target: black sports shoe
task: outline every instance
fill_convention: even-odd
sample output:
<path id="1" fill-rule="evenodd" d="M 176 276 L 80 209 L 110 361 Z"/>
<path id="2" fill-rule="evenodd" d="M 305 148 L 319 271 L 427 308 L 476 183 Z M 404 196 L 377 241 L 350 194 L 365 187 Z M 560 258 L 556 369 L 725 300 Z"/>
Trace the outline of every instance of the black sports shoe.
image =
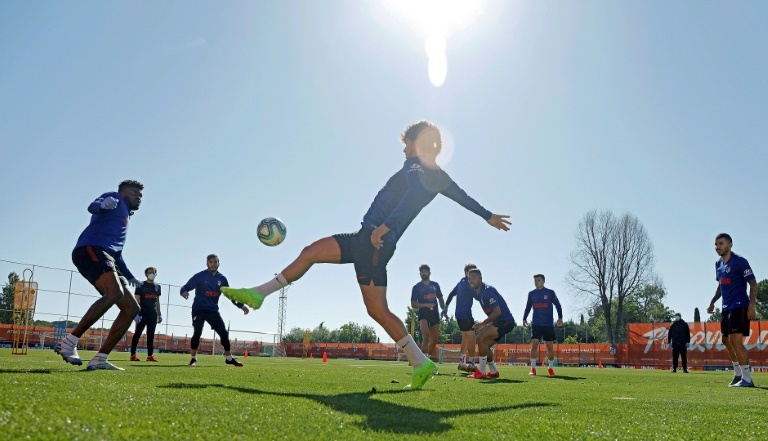
<path id="1" fill-rule="evenodd" d="M 196 359 L 194 358 L 193 357 L 190 361 L 188 366 L 191 367 L 196 367 Z"/>
<path id="2" fill-rule="evenodd" d="M 227 359 L 225 359 L 225 363 L 228 364 L 233 365 L 237 367 L 243 367 L 243 364 L 233 357 L 231 360 Z"/>

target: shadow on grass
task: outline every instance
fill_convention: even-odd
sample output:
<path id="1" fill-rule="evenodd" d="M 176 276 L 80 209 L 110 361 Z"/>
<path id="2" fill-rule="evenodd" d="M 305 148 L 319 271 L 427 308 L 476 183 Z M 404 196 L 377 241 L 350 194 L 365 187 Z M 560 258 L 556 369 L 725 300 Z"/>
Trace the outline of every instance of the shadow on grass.
<path id="1" fill-rule="evenodd" d="M 362 429 L 401 434 L 436 434 L 452 430 L 453 426 L 447 419 L 459 416 L 482 415 L 509 410 L 553 406 L 557 404 L 541 402 L 527 403 L 505 406 L 498 406 L 447 411 L 439 411 L 401 405 L 375 399 L 375 395 L 396 394 L 404 393 L 411 394 L 419 392 L 406 390 L 385 391 L 372 393 L 347 393 L 335 395 L 325 395 L 305 393 L 284 393 L 265 391 L 253 388 L 238 387 L 220 384 L 202 384 L 172 383 L 158 388 L 193 389 L 216 388 L 227 389 L 245 394 L 309 399 L 349 415 L 363 416 L 364 422 L 355 424 Z"/>
<path id="2" fill-rule="evenodd" d="M 554 380 L 559 380 L 557 379 L 568 381 L 575 381 L 584 380 L 587 378 L 581 377 L 577 377 L 567 376 L 557 375 L 553 377 L 543 377 L 548 379 L 550 378 Z"/>
<path id="3" fill-rule="evenodd" d="M 476 380 L 481 384 L 512 384 L 525 383 L 525 381 L 521 380 L 512 379 L 504 378 L 498 378 L 494 379 L 484 379 Z"/>
<path id="4" fill-rule="evenodd" d="M 44 368 L 36 368 L 32 369 L 0 369 L 0 374 L 50 374 L 52 370 Z"/>

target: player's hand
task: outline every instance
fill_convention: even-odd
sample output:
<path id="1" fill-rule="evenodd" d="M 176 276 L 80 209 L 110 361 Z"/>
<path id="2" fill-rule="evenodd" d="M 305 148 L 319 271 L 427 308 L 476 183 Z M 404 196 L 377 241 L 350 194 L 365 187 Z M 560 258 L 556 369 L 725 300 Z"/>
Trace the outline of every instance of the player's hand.
<path id="1" fill-rule="evenodd" d="M 105 210 L 111 210 L 116 208 L 119 202 L 118 199 L 115 198 L 111 196 L 107 196 L 109 197 L 104 198 L 100 204 L 100 209 Z"/>
<path id="2" fill-rule="evenodd" d="M 563 325 L 563 321 L 560 319 L 559 319 L 556 324 L 557 327 L 562 327 Z"/>
<path id="3" fill-rule="evenodd" d="M 137 315 L 134 319 L 135 320 L 137 324 L 141 322 L 142 318 L 142 316 L 141 315 Z"/>
<path id="4" fill-rule="evenodd" d="M 750 303 L 748 307 L 748 311 L 747 316 L 748 316 L 748 320 L 755 320 L 755 307 L 754 303 Z"/>
<path id="5" fill-rule="evenodd" d="M 428 308 L 429 308 L 431 312 L 432 311 L 434 310 L 434 306 L 436 305 L 430 304 L 429 303 Z"/>
<path id="6" fill-rule="evenodd" d="M 482 323 L 477 323 L 473 325 L 472 329 L 476 331 L 478 331 L 484 327 L 486 326 Z"/>
<path id="7" fill-rule="evenodd" d="M 444 309 L 441 313 L 440 316 L 446 320 L 446 321 L 450 320 L 448 319 L 447 310 Z"/>
<path id="8" fill-rule="evenodd" d="M 244 314 L 245 315 L 246 315 L 250 312 L 249 311 L 248 307 L 244 305 L 241 309 L 243 310 Z"/>
<path id="9" fill-rule="evenodd" d="M 713 303 L 709 305 L 706 312 L 710 314 L 713 314 L 714 312 L 714 305 Z"/>
<path id="10" fill-rule="evenodd" d="M 371 235 L 371 242 L 374 248 L 379 249 L 383 246 L 383 241 L 382 237 L 390 230 L 386 225 L 381 225 L 374 230 Z"/>
<path id="11" fill-rule="evenodd" d="M 133 278 L 128 281 L 131 286 L 135 288 L 137 288 L 141 286 L 142 284 L 142 282 L 135 278 Z"/>
<path id="12" fill-rule="evenodd" d="M 163 319 L 162 320 L 162 316 L 160 315 L 158 315 L 157 322 L 157 324 L 161 324 Z"/>
<path id="13" fill-rule="evenodd" d="M 509 230 L 509 225 L 511 225 L 511 221 L 505 220 L 511 216 L 508 215 L 491 214 L 493 215 L 487 220 L 488 224 L 500 230 L 507 231 Z"/>
<path id="14" fill-rule="evenodd" d="M 184 292 L 180 294 L 185 300 L 189 298 L 189 294 L 188 292 Z"/>
<path id="15" fill-rule="evenodd" d="M 526 328 L 528 327 L 528 323 L 527 320 L 524 320 L 523 323 L 523 327 Z"/>

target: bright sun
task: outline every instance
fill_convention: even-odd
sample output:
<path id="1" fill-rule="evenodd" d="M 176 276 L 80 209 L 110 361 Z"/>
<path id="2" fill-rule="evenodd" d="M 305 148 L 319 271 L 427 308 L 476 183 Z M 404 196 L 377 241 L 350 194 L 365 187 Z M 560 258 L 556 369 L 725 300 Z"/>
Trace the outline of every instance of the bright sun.
<path id="1" fill-rule="evenodd" d="M 425 49 L 428 59 L 428 72 L 431 83 L 437 88 L 444 84 L 447 74 L 446 39 L 453 31 L 466 26 L 475 20 L 483 10 L 485 0 L 387 0 L 386 4 L 401 17 L 409 21 L 424 33 L 425 43 Z"/>

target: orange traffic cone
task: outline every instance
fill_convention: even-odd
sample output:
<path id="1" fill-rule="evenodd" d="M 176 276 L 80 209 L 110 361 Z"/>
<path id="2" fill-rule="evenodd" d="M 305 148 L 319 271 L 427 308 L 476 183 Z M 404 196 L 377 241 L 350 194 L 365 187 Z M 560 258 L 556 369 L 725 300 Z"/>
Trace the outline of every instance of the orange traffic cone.
<path id="1" fill-rule="evenodd" d="M 324 362 L 324 363 L 328 361 L 327 354 L 324 350 L 323 355 L 322 361 Z"/>
<path id="2" fill-rule="evenodd" d="M 244 353 L 244 358 L 247 358 L 249 355 L 249 353 L 247 349 L 246 349 Z"/>
<path id="3" fill-rule="evenodd" d="M 598 368 L 601 369 L 603 368 L 602 361 L 600 360 L 598 364 Z"/>

